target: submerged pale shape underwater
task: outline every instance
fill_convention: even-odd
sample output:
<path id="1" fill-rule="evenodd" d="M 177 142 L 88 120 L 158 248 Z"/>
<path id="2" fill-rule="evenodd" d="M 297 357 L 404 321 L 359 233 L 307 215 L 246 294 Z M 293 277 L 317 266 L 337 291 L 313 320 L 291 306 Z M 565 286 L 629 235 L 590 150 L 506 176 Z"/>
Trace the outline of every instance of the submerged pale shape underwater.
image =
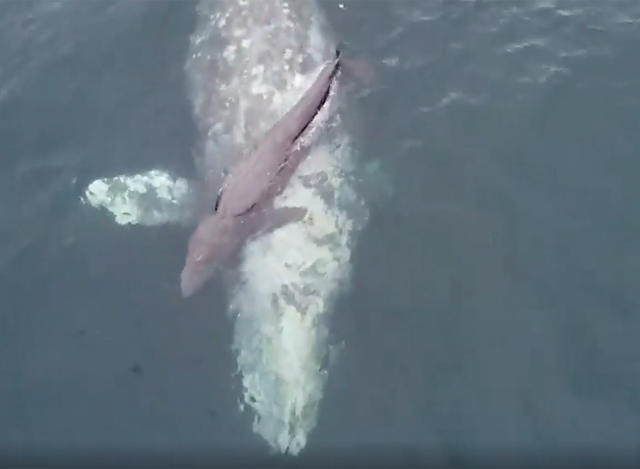
<path id="1" fill-rule="evenodd" d="M 244 249 L 237 276 L 229 284 L 231 291 L 230 310 L 235 321 L 234 347 L 244 390 L 241 402 L 255 413 L 253 428 L 276 450 L 296 454 L 306 445 L 308 435 L 315 425 L 327 373 L 329 315 L 335 295 L 348 283 L 353 236 L 366 220 L 366 207 L 351 183 L 353 150 L 349 136 L 341 130 L 338 97 L 334 93 L 313 124 L 314 145 L 285 190 L 275 201 L 275 206 L 305 206 L 309 214 L 303 223 L 291 224 L 251 241 Z M 333 55 L 335 47 L 321 14 L 314 3 L 271 0 L 259 3 L 238 1 L 202 2 L 197 5 L 198 21 L 185 67 L 194 114 L 201 136 L 196 164 L 200 175 L 220 175 L 280 117 L 292 106 L 313 80 L 322 64 Z M 152 181 L 140 188 L 142 174 L 95 181 L 87 190 L 85 197 L 92 205 L 105 207 L 112 212 L 117 222 L 150 224 L 184 220 L 192 200 L 183 180 L 174 180 L 167 174 L 157 171 L 146 174 Z M 148 199 L 161 201 L 150 212 L 137 201 L 143 189 Z"/>

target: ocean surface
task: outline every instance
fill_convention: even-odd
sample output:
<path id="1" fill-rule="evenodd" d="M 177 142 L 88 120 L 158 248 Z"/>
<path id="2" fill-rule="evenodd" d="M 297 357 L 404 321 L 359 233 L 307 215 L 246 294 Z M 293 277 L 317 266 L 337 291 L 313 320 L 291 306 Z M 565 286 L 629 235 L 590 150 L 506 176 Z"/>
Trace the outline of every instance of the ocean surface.
<path id="1" fill-rule="evenodd" d="M 410 465 L 632 465 L 640 463 L 640 232 L 638 175 L 640 171 L 640 3 L 636 1 L 556 0 L 504 1 L 322 1 L 282 0 L 159 1 L 3 0 L 0 11 L 0 462 L 83 464 L 96 461 L 135 465 L 215 463 Z M 341 72 L 337 90 L 309 138 L 310 154 L 278 203 L 309 207 L 310 217 L 248 244 L 237 269 L 217 276 L 194 298 L 181 299 L 177 282 L 194 222 L 205 169 L 222 174 L 303 92 L 337 44 L 367 74 Z"/>

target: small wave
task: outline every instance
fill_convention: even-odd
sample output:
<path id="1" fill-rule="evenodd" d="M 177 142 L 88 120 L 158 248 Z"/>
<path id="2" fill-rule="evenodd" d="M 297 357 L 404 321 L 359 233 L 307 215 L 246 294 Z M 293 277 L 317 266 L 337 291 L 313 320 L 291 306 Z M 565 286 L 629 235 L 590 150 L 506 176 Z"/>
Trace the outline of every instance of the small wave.
<path id="1" fill-rule="evenodd" d="M 441 98 L 439 102 L 433 105 L 423 105 L 418 107 L 419 111 L 424 113 L 429 112 L 440 109 L 445 108 L 453 104 L 461 103 L 471 105 L 476 105 L 480 103 L 480 98 L 474 96 L 464 92 L 460 91 L 449 91 L 445 96 Z"/>
<path id="2" fill-rule="evenodd" d="M 527 39 L 509 44 L 505 46 L 505 50 L 510 53 L 516 52 L 528 48 L 542 48 L 546 47 L 548 43 L 548 39 L 539 37 Z"/>
<path id="3" fill-rule="evenodd" d="M 529 84 L 535 84 L 539 85 L 547 82 L 560 76 L 569 74 L 569 68 L 564 67 L 553 64 L 540 64 L 530 71 L 528 74 L 517 79 L 518 83 Z"/>

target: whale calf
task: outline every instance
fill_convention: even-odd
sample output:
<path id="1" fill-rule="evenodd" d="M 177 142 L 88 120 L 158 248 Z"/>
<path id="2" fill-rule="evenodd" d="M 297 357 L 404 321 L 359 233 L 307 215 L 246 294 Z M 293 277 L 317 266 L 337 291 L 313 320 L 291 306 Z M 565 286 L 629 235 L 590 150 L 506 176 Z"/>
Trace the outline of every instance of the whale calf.
<path id="1" fill-rule="evenodd" d="M 296 168 L 308 151 L 299 139 L 309 126 L 328 98 L 332 84 L 340 67 L 340 54 L 337 50 L 335 57 L 324 66 L 314 82 L 297 102 L 264 136 L 256 148 L 236 165 L 225 178 L 215 202 L 211 204 L 212 212 L 202 219 L 189 240 L 185 263 L 180 276 L 180 289 L 183 297 L 189 297 L 198 291 L 211 277 L 216 266 L 231 261 L 249 238 L 272 231 L 288 223 L 301 220 L 308 211 L 302 207 L 273 207 L 273 200 L 285 187 Z"/>

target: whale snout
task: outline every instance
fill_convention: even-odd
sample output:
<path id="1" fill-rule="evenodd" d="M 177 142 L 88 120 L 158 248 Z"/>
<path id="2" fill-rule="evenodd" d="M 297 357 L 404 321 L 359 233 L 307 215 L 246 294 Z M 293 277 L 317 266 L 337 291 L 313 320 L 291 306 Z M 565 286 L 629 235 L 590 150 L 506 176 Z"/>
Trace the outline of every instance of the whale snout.
<path id="1" fill-rule="evenodd" d="M 182 297 L 187 298 L 193 295 L 202 288 L 205 283 L 212 277 L 214 271 L 213 267 L 202 268 L 201 266 L 195 266 L 190 264 L 186 264 L 181 273 L 180 278 L 180 288 Z"/>

